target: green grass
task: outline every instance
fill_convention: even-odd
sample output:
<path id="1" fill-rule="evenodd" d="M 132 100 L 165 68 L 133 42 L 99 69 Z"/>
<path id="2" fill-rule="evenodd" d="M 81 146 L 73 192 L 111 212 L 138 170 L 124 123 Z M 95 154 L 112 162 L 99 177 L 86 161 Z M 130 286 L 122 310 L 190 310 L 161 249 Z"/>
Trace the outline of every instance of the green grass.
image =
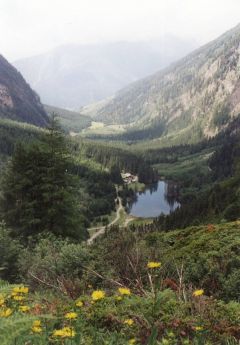
<path id="1" fill-rule="evenodd" d="M 208 165 L 208 160 L 213 152 L 211 148 L 198 153 L 187 156 L 180 157 L 176 163 L 163 163 L 152 165 L 159 173 L 162 177 L 175 180 L 181 180 L 186 178 L 186 176 L 195 175 L 196 173 L 206 175 L 208 175 L 210 171 Z"/>
<path id="2" fill-rule="evenodd" d="M 132 189 L 135 192 L 140 192 L 145 190 L 146 186 L 144 183 L 136 182 L 132 182 L 134 183 L 131 183 L 127 185 L 128 189 Z"/>

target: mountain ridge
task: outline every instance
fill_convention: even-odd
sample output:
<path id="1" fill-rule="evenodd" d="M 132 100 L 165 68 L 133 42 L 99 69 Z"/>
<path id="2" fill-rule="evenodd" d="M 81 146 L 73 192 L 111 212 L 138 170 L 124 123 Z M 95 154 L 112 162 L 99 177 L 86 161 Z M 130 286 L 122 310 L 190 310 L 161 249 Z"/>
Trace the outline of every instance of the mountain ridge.
<path id="1" fill-rule="evenodd" d="M 218 38 L 199 48 L 190 54 L 165 69 L 132 84 L 116 93 L 108 102 L 102 102 L 103 106 L 98 104 L 85 107 L 82 112 L 108 124 L 124 124 L 138 129 L 155 127 L 160 122 L 165 128 L 163 136 L 167 136 L 177 132 L 183 131 L 184 135 L 190 136 L 193 125 L 200 138 L 214 136 L 221 130 L 231 117 L 237 115 L 240 111 L 240 24 Z"/>
<path id="2" fill-rule="evenodd" d="M 14 64 L 23 74 L 32 87 L 39 93 L 44 103 L 59 107 L 73 109 L 78 109 L 82 106 L 102 99 L 109 96 L 129 83 L 156 71 L 183 56 L 196 47 L 196 44 L 190 41 L 184 41 L 174 37 L 170 36 L 154 41 L 127 42 L 123 41 L 112 43 L 85 45 L 67 45 L 58 47 L 46 53 L 32 57 L 15 61 Z"/>
<path id="3" fill-rule="evenodd" d="M 42 105 L 39 97 L 30 87 L 26 82 L 18 70 L 13 66 L 0 54 L 0 117 L 27 123 L 33 124 L 41 127 L 46 125 L 48 121 L 47 115 Z"/>

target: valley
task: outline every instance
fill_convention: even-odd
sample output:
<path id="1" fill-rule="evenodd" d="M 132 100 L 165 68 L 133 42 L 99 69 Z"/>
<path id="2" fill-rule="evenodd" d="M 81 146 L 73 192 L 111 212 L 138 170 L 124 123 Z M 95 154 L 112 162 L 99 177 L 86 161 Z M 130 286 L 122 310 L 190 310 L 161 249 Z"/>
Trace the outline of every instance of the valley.
<path id="1" fill-rule="evenodd" d="M 116 81 L 104 89 L 106 80 L 101 77 L 113 57 L 99 52 L 99 47 L 69 48 L 74 54 L 68 56 L 59 49 L 47 56 L 40 56 L 14 64 L 25 70 L 33 63 L 32 78 L 37 76 L 39 89 L 47 86 L 44 101 L 59 99 L 58 93 L 62 90 L 63 71 L 68 72 L 65 77 L 67 91 L 57 105 L 43 105 L 37 95 L 13 66 L 0 55 L 0 345 L 238 345 L 240 338 L 240 305 L 239 301 L 240 271 L 240 25 L 169 66 L 160 61 L 165 68 L 149 76 L 139 75 L 131 65 L 111 66 L 107 79 Z M 76 69 L 91 83 L 84 93 L 82 85 L 71 85 L 71 71 Z M 114 55 L 121 51 L 122 45 L 108 47 Z M 102 81 L 102 96 L 97 91 L 98 79 Z M 103 70 L 96 69 L 95 61 L 99 61 Z M 95 96 L 89 95 L 89 87 Z M 76 104 L 84 105 L 76 110 Z M 128 75 L 130 69 L 136 72 Z"/>

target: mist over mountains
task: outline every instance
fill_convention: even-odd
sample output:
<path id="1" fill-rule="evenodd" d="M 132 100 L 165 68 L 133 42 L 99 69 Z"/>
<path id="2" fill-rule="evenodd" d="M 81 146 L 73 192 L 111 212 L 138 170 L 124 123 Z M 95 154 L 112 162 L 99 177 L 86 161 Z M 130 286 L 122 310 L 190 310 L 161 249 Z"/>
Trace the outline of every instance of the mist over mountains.
<path id="1" fill-rule="evenodd" d="M 44 54 L 19 60 L 13 63 L 16 68 L 22 73 L 24 77 L 31 86 L 40 96 L 43 103 L 66 108 L 77 109 L 85 105 L 98 101 L 111 95 L 128 84 L 155 72 L 167 66 L 196 48 L 197 44 L 188 40 L 185 41 L 176 37 L 170 35 L 154 41 L 130 42 L 121 42 L 104 44 L 88 45 L 69 45 L 57 47 L 51 51 Z"/>

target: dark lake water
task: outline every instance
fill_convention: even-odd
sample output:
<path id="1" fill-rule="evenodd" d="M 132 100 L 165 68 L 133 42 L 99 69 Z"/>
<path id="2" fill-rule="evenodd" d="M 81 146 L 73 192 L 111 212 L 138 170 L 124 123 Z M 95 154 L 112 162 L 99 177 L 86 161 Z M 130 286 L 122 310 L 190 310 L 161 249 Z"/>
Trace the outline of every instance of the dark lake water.
<path id="1" fill-rule="evenodd" d="M 164 181 L 158 181 L 158 182 L 147 187 L 144 192 L 138 192 L 135 199 L 131 201 L 128 205 L 129 209 L 129 214 L 138 217 L 148 218 L 149 217 L 158 217 L 161 213 L 166 214 L 170 213 L 180 206 L 179 202 L 177 201 L 178 191 L 178 186 L 176 183 Z"/>

